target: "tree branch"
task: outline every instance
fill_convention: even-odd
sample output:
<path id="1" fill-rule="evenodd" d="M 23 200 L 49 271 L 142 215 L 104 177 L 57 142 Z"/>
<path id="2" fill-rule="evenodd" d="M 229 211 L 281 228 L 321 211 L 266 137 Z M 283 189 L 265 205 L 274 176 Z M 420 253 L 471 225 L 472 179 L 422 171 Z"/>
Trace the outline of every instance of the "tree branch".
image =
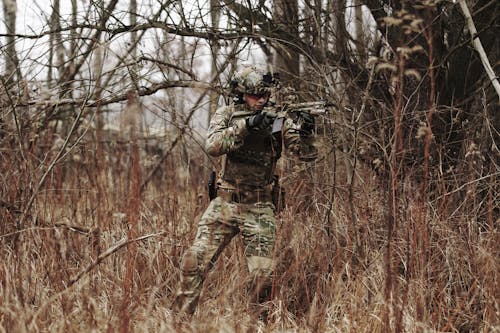
<path id="1" fill-rule="evenodd" d="M 127 93 L 123 93 L 96 100 L 91 100 L 83 98 L 79 99 L 73 99 L 69 98 L 53 100 L 54 99 L 46 100 L 32 100 L 25 103 L 19 103 L 18 106 L 52 106 L 75 105 L 89 107 L 95 107 L 98 105 L 102 106 L 120 102 L 127 100 Z M 148 87 L 140 87 L 137 91 L 138 96 L 148 96 L 154 94 L 160 90 L 174 88 L 195 88 L 207 90 L 220 90 L 216 87 L 213 87 L 208 83 L 197 81 L 187 81 L 181 80 L 179 81 L 172 81 L 155 83 Z"/>
<path id="2" fill-rule="evenodd" d="M 472 39 L 472 43 L 474 47 L 479 54 L 481 61 L 486 72 L 495 89 L 500 101 L 500 84 L 496 75 L 491 65 L 484 49 L 480 40 L 478 36 L 477 30 L 468 7 L 465 0 L 459 0 L 459 4 L 466 19 L 467 25 Z"/>

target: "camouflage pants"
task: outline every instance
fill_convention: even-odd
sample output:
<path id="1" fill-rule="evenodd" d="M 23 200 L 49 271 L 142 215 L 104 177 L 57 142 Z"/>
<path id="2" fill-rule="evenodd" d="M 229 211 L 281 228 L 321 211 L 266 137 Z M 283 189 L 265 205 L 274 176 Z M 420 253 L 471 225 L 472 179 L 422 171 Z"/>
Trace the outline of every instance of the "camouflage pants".
<path id="1" fill-rule="evenodd" d="M 189 313 L 194 313 L 206 275 L 216 261 L 219 255 L 235 235 L 241 234 L 245 255 L 253 289 L 256 294 L 271 285 L 272 273 L 274 268 L 273 257 L 273 251 L 275 239 L 275 222 L 274 207 L 272 203 L 241 204 L 224 201 L 220 196 L 212 200 L 199 222 L 196 237 L 193 244 L 184 254 L 181 265 L 181 287 L 178 293 L 174 304 L 177 310 Z"/>

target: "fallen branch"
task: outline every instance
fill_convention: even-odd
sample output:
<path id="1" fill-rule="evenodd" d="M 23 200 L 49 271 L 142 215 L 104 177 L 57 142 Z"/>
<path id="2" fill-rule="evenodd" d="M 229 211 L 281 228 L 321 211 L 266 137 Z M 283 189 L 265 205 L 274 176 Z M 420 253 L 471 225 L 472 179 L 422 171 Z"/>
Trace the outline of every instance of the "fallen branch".
<path id="1" fill-rule="evenodd" d="M 65 223 L 56 223 L 52 226 L 32 227 L 14 231 L 12 232 L 0 235 L 0 239 L 9 237 L 26 232 L 33 231 L 54 230 L 60 228 L 65 228 L 71 231 L 76 232 L 82 234 L 89 234 L 91 230 L 86 228 L 74 225 L 70 225 Z"/>
<path id="2" fill-rule="evenodd" d="M 59 222 L 54 224 L 55 227 L 60 227 L 68 229 L 68 230 L 76 232 L 82 234 L 89 234 L 92 230 L 88 228 L 83 227 L 76 225 L 71 225 L 63 222 Z"/>
<path id="3" fill-rule="evenodd" d="M 68 284 L 66 288 L 70 287 L 83 277 L 85 274 L 89 272 L 98 265 L 105 259 L 112 254 L 116 252 L 125 246 L 134 242 L 141 241 L 152 237 L 165 235 L 166 233 L 164 230 L 163 232 L 145 235 L 137 238 L 131 239 L 130 240 L 125 237 L 106 250 L 105 252 L 101 253 L 95 261 L 91 263 L 84 269 L 74 277 L 70 279 Z"/>
<path id="4" fill-rule="evenodd" d="M 122 248 L 131 243 L 144 240 L 150 238 L 158 236 L 162 236 L 166 234 L 166 230 L 162 232 L 145 235 L 137 238 L 131 239 L 123 238 L 98 256 L 98 258 L 90 264 L 73 278 L 69 282 L 67 286 L 61 291 L 51 296 L 47 302 L 43 303 L 33 315 L 28 326 L 33 329 L 35 328 L 34 323 L 38 317 L 46 307 L 54 301 L 60 298 L 64 294 L 70 290 L 85 274 L 89 272 L 102 262 L 105 259 Z"/>

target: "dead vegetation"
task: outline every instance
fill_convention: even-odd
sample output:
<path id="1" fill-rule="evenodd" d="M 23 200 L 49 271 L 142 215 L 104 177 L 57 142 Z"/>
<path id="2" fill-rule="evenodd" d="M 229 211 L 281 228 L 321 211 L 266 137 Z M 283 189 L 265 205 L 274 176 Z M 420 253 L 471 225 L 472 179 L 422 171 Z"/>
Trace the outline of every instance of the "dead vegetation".
<path id="1" fill-rule="evenodd" d="M 372 170 L 363 166 L 358 166 L 354 185 L 346 181 L 344 165 L 331 150 L 325 149 L 325 157 L 311 167 L 302 169 L 285 163 L 281 171 L 287 187 L 287 208 L 280 214 L 276 251 L 277 268 L 274 283 L 271 314 L 266 331 L 329 332 L 433 331 L 438 332 L 493 332 L 499 329 L 498 301 L 499 297 L 500 250 L 497 215 L 493 215 L 498 194 L 494 176 L 487 181 L 491 186 L 481 203 L 476 196 L 477 182 L 466 183 L 462 188 L 449 188 L 448 194 L 422 203 L 418 185 L 408 180 L 397 189 L 401 193 L 390 202 L 389 185 Z M 169 309 L 179 277 L 179 258 L 191 241 L 198 217 L 207 204 L 204 179 L 194 174 L 181 181 L 177 174 L 182 157 L 174 154 L 165 165 L 163 177 L 148 185 L 142 193 L 132 197 L 131 185 L 145 172 L 133 173 L 131 162 L 121 172 L 108 158 L 96 165 L 91 163 L 78 173 L 73 162 L 63 162 L 54 167 L 36 198 L 22 225 L 16 225 L 24 212 L 17 206 L 23 198 L 23 189 L 34 185 L 17 153 L 4 148 L 1 157 L 3 176 L 2 183 L 1 232 L 0 307 L 2 330 L 9 332 L 38 331 L 115 331 L 244 332 L 257 322 L 247 314 L 248 306 L 243 283 L 246 272 L 242 261 L 240 243 L 236 238 L 215 267 L 206 284 L 198 311 L 191 320 L 180 318 Z M 478 205 L 487 205 L 489 217 L 483 220 L 477 219 Z M 201 161 L 207 158 L 194 148 L 192 152 Z M 393 204 L 398 208 L 397 219 L 391 220 Z M 136 224 L 131 238 L 131 216 L 135 216 Z M 470 169 L 464 164 L 463 175 L 470 175 Z M 133 199 L 137 200 L 136 212 L 131 211 Z"/>
<path id="2" fill-rule="evenodd" d="M 125 15 L 114 0 L 105 7 L 71 1 L 72 15 L 59 15 L 60 1 L 54 1 L 51 18 L 44 31 L 15 34 L 16 8 L 5 9 L 8 48 L 0 49 L 7 63 L 0 84 L 0 332 L 79 332 L 83 331 L 162 332 L 246 332 L 259 326 L 265 332 L 500 332 L 500 172 L 498 95 L 484 69 L 498 72 L 498 1 L 468 1 L 472 17 L 463 17 L 465 2 L 417 1 L 410 3 L 387 1 L 306 1 L 300 6 L 285 6 L 292 1 L 277 1 L 272 16 L 265 3 L 253 8 L 251 2 L 211 1 L 211 12 L 201 7 L 188 13 L 178 2 L 160 1 L 163 5 L 138 8 L 134 0 Z M 266 59 L 283 72 L 283 82 L 294 86 L 301 101 L 323 99 L 336 105 L 335 111 L 317 119 L 320 158 L 309 166 L 284 159 L 278 171 L 286 189 L 286 209 L 279 214 L 275 254 L 276 264 L 269 319 L 266 325 L 251 317 L 244 283 L 246 275 L 240 240 L 236 237 L 218 261 L 207 280 L 197 312 L 190 320 L 169 310 L 179 279 L 179 259 L 193 239 L 197 221 L 207 205 L 206 177 L 218 163 L 203 152 L 203 140 L 196 132 L 213 110 L 232 75 L 252 44 L 258 45 Z M 39 43 L 40 50 L 50 55 L 45 64 L 14 47 L 14 42 L 40 39 L 48 34 L 50 43 Z M 142 129 L 137 117 L 147 110 L 166 129 L 159 134 Z M 208 79 L 199 50 L 209 50 L 214 60 Z M 132 38 L 123 53 L 111 52 L 124 34 Z M 356 12 L 355 35 L 347 23 L 348 11 Z M 153 50 L 151 58 L 142 47 L 147 38 Z M 475 54 L 479 38 L 487 56 Z M 41 65 L 47 70 L 36 77 L 31 70 Z M 479 35 L 470 36 L 469 29 L 475 21 Z M 228 20 L 228 26 L 221 29 L 221 16 Z"/>

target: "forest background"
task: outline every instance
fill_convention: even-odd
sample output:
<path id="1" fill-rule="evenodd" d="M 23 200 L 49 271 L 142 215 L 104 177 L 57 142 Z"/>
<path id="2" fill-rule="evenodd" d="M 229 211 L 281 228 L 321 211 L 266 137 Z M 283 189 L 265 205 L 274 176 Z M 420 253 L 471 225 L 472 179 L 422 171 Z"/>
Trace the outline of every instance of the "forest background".
<path id="1" fill-rule="evenodd" d="M 336 106 L 316 120 L 320 159 L 304 165 L 284 157 L 278 169 L 288 206 L 278 216 L 275 276 L 267 331 L 327 332 L 500 332 L 499 141 L 500 114 L 499 110 L 499 2 L 495 0 L 447 1 L 333 0 L 268 1 L 200 0 L 182 1 L 152 0 L 66 1 L 3 0 L 0 28 L 0 330 L 7 332 L 44 331 L 127 331 L 245 332 L 257 321 L 249 315 L 243 283 L 245 274 L 240 241 L 233 242 L 208 277 L 198 311 L 189 322 L 169 310 L 179 278 L 179 260 L 194 236 L 197 220 L 207 205 L 206 177 L 219 163 L 203 151 L 207 123 L 217 107 L 229 103 L 228 80 L 244 63 L 262 63 L 281 74 L 282 85 L 295 88 L 299 101 L 323 100 Z"/>

